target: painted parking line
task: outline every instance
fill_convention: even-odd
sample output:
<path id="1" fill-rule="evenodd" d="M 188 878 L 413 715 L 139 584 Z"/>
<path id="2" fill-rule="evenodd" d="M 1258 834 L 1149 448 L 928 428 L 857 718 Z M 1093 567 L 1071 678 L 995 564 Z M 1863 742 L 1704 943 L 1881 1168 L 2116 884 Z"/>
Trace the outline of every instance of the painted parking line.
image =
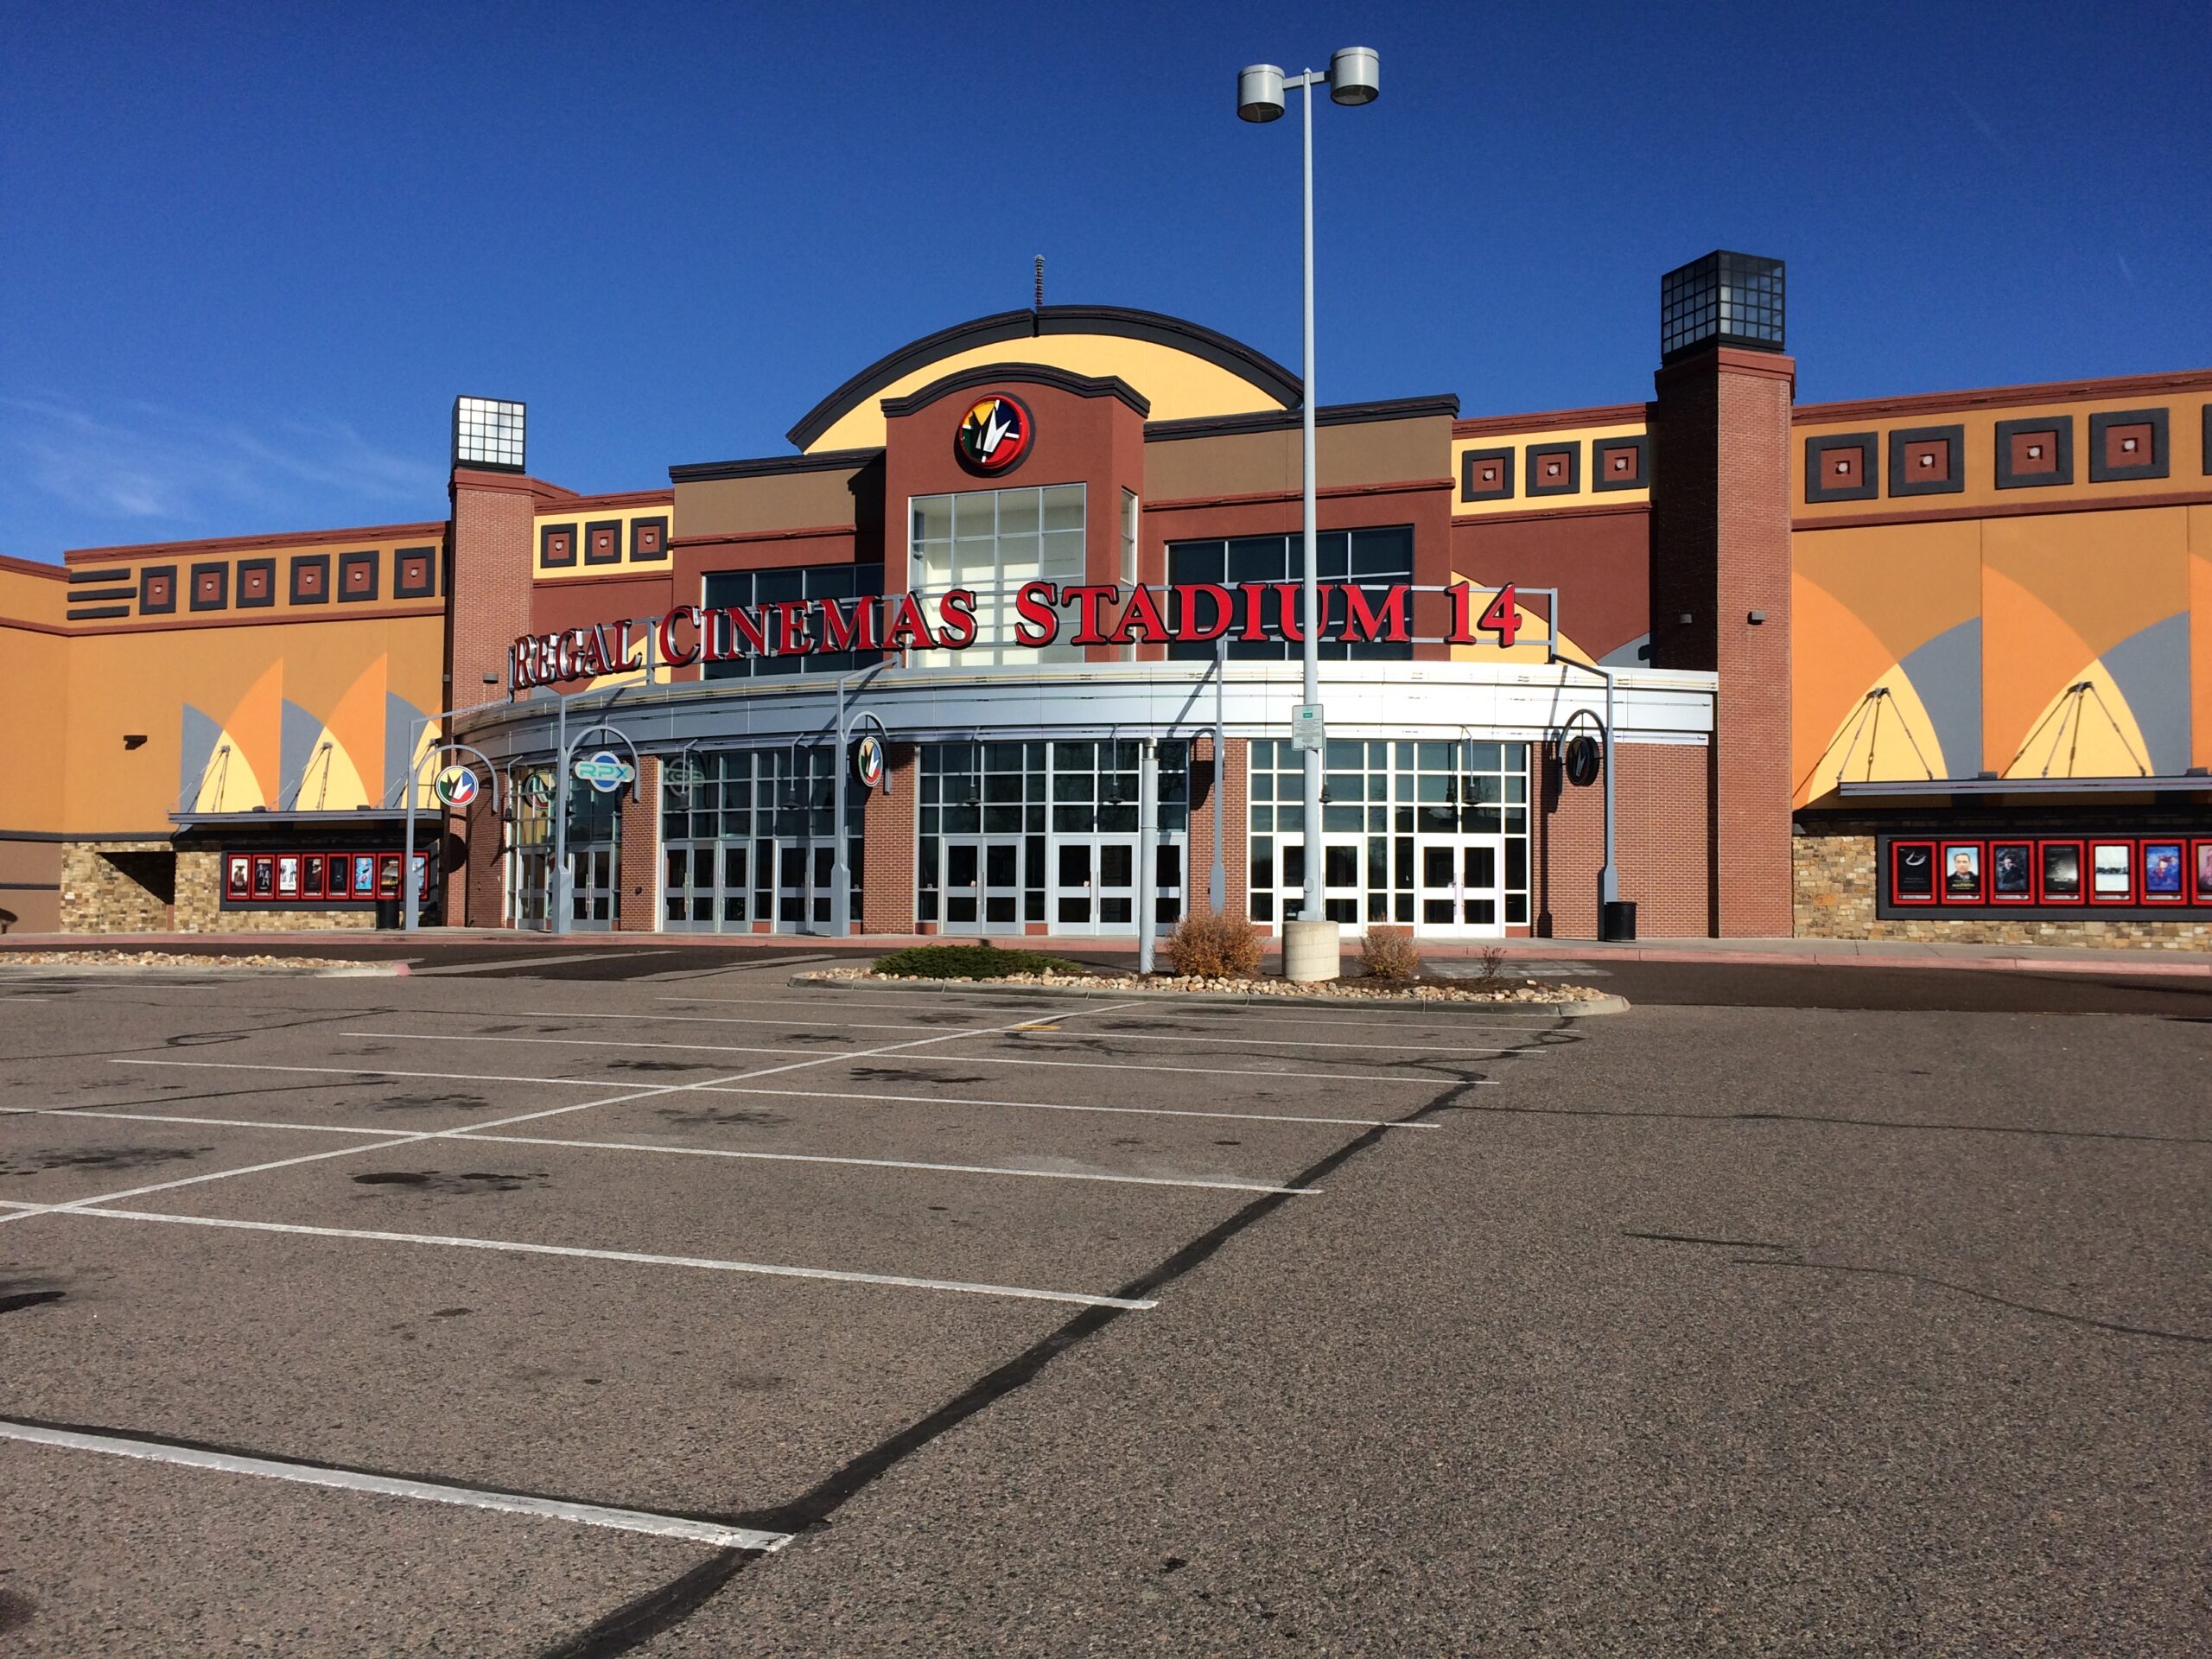
<path id="1" fill-rule="evenodd" d="M 763 1025 L 789 1027 L 800 1022 L 755 1016 L 712 1016 L 542 1010 L 523 1010 L 512 1015 L 486 1017 L 619 1020 L 633 1023 L 641 1020 L 681 1023 Z M 1517 1046 L 1465 1046 L 1456 1043 L 1367 1043 L 1255 1037 L 1249 1040 L 1255 1045 L 1372 1052 L 1381 1046 L 1397 1052 L 1413 1049 L 1440 1050 L 1468 1054 L 1493 1054 L 1520 1052 Z M 1166 1033 L 1116 1031 L 1098 1033 L 1103 1039 L 1141 1042 L 1218 1043 L 1235 1039 L 1227 1032 Z M 825 1028 L 922 1032 L 935 1028 L 854 1021 L 815 1022 Z M 1060 1019 L 1058 1014 L 1035 1017 Z M 1017 1032 L 1033 1028 L 1027 1025 L 1016 1027 Z"/>
<path id="2" fill-rule="evenodd" d="M 88 1206 L 169 1190 L 402 1146 L 444 1136 L 446 1131 L 417 1131 L 397 1134 L 386 1141 L 337 1148 L 232 1169 L 211 1172 L 32 1210 L 20 1210 L 0 1217 L 1 1226 L 38 1214 L 83 1210 Z M 778 1075 L 836 1061 L 879 1057 L 963 1036 L 988 1035 L 1007 1027 L 982 1027 L 954 1032 L 862 1050 L 822 1055 L 723 1076 L 709 1081 L 727 1084 Z M 480 1129 L 488 1129 L 683 1091 L 696 1085 L 689 1084 L 670 1084 L 629 1089 L 603 1098 L 516 1114 L 474 1126 Z M 1123 1004 L 1104 1006 L 1107 1013 Z M 605 1080 L 592 1086 L 605 1087 Z"/>
<path id="3" fill-rule="evenodd" d="M 998 1100 L 974 1097 L 928 1096 L 737 1086 L 730 1084 L 703 1083 L 683 1086 L 685 1092 L 944 1105 L 1002 1107 L 1041 1110 L 1381 1128 L 1435 1129 L 1441 1125 L 1369 1118 Z M 604 1086 L 607 1079 L 554 1077 L 514 1077 L 356 1066 L 283 1065 L 246 1062 L 116 1059 L 111 1064 L 167 1068 L 235 1070 L 332 1076 L 353 1080 L 393 1077 L 447 1081 L 505 1081 L 597 1089 Z M 1497 1078 L 1457 1079 L 1462 1085 L 1500 1086 Z"/>
<path id="4" fill-rule="evenodd" d="M 790 1541 L 790 1535 L 723 1525 L 688 1517 L 488 1490 L 72 1429 L 0 1418 L 0 1438 L 48 1446 L 287 1481 L 340 1490 L 499 1511 L 650 1535 L 721 1548 L 761 1553 L 776 1551 Z"/>
<path id="5" fill-rule="evenodd" d="M 1380 1076 L 1371 1072 L 1338 1074 L 1303 1070 L 1202 1067 L 1125 1062 L 1053 1060 L 1027 1056 L 904 1055 L 910 1063 L 964 1065 L 976 1064 L 1268 1078 L 1276 1080 L 1337 1081 L 1427 1085 L 1459 1081 L 1449 1076 Z M 769 1046 L 538 1036 L 490 1036 L 466 1033 L 392 1033 L 347 1030 L 332 1034 L 341 1037 L 388 1041 L 497 1043 L 726 1053 L 791 1054 L 814 1052 Z M 1006 1027 L 997 1031 L 945 1033 L 943 1041 L 962 1037 L 1004 1034 L 1016 1028 Z M 868 1057 L 867 1052 L 846 1055 L 814 1055 L 817 1063 Z M 1533 1058 L 1519 1050 L 1501 1052 Z"/>
<path id="6" fill-rule="evenodd" d="M 4 1219 L 29 1218 L 42 1213 L 283 1235 L 550 1256 L 1020 1300 L 1138 1311 L 1157 1306 L 1154 1300 L 1127 1299 L 1068 1291 L 719 1258 L 696 1257 L 474 1236 L 430 1235 L 118 1209 L 95 1200 L 46 1206 Z"/>
<path id="7" fill-rule="evenodd" d="M 620 951 L 587 951 L 412 969 L 410 976 L 467 976 L 501 972 L 511 969 L 619 959 L 656 954 L 653 950 L 640 950 Z"/>
<path id="8" fill-rule="evenodd" d="M 1267 1006 L 1264 1002 L 1251 1005 L 1206 1004 L 1166 1009 L 1147 1004 L 1122 1004 L 1127 1020 L 1155 1021 L 1211 1020 L 1235 1025 L 1349 1026 L 1369 1030 L 1437 1032 L 1454 1013 L 1477 1016 L 1482 1031 L 1553 1032 L 1560 1028 L 1558 1017 L 1526 1021 L 1494 1019 L 1483 1010 L 1510 1004 L 1426 1003 L 1417 1007 L 1434 1010 L 1439 1017 L 1429 1020 L 1387 1018 L 1414 1010 L 1376 1004 L 1376 1017 L 1315 1015 L 1309 1018 L 1245 1011 Z M 680 997 L 663 995 L 654 1000 L 683 1004 L 786 1007 L 818 1011 L 832 999 L 820 996 L 802 999 Z M 884 1012 L 920 1013 L 944 1007 L 955 998 L 944 993 L 887 993 L 885 999 L 901 998 Z M 975 1012 L 1014 1013 L 1025 1008 L 1039 1017 L 1063 1017 L 1060 1008 L 1046 1003 L 988 1005 Z M 840 995 L 835 1002 L 861 1001 L 864 998 Z M 1357 1000 L 1344 999 L 1345 1007 L 1358 1007 Z M 502 1013 L 486 1013 L 482 1017 L 510 1017 Z M 918 998 L 927 1007 L 910 1006 Z"/>
<path id="9" fill-rule="evenodd" d="M 428 1138 L 570 1149 L 719 1158 L 744 1160 L 842 1166 L 946 1173 L 1310 1196 L 1322 1189 L 1224 1179 L 1154 1177 L 1111 1173 L 950 1164 L 909 1160 L 758 1151 L 671 1144 L 480 1134 L 464 1126 L 432 1133 Z M 41 1109 L 0 1109 L 0 1115 L 92 1118 L 378 1137 L 390 1135 L 391 1130 L 340 1125 L 291 1123 L 85 1109 L 48 1108 Z"/>

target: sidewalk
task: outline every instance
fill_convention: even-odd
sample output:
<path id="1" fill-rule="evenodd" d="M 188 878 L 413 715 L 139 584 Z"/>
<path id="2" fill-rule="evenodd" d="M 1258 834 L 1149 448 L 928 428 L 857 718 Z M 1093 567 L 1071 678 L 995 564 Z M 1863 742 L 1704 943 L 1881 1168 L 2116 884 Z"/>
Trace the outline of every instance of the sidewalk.
<path id="1" fill-rule="evenodd" d="M 1435 960 L 1477 959 L 1495 950 L 1510 960 L 1678 963 L 1937 969 L 2212 977 L 2212 951 L 2103 949 L 1885 940 L 1686 938 L 1614 943 L 1560 938 L 1422 943 L 1422 955 Z M 397 931 L 0 936 L 0 961 L 11 950 L 76 949 L 257 951 L 313 945 L 333 956 L 404 956 L 410 945 L 491 944 L 544 952 L 770 948 L 881 952 L 910 945 L 974 942 L 957 937 L 867 935 L 843 941 L 809 934 L 743 935 L 580 932 L 560 936 L 504 929 L 425 929 L 412 941 Z M 1008 947 L 1088 957 L 1135 955 L 1135 940 L 1022 938 L 994 940 Z"/>

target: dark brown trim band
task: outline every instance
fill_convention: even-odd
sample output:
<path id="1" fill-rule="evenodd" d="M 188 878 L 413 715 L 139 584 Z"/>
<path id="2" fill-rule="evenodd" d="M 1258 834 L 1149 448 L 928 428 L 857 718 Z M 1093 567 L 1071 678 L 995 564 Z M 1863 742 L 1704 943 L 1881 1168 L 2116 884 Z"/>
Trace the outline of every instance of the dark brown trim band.
<path id="1" fill-rule="evenodd" d="M 1872 527 L 1988 518 L 2002 518 L 2083 512 L 2113 512 L 2212 504 L 2212 489 L 2154 495 L 2085 499 L 2046 499 L 2030 503 L 1950 507 L 1916 512 L 1793 518 L 1792 531 Z"/>
<path id="2" fill-rule="evenodd" d="M 1112 397 L 1129 406 L 1141 417 L 1149 415 L 1150 401 L 1119 377 L 1090 377 L 1047 365 L 1023 362 L 979 365 L 954 372 L 926 384 L 911 394 L 880 399 L 882 410 L 887 418 L 909 415 L 943 397 L 962 391 L 1006 383 L 1047 386 L 1083 398 Z"/>
<path id="3" fill-rule="evenodd" d="M 128 566 L 100 569 L 72 570 L 67 573 L 67 581 L 72 585 L 128 580 L 131 573 Z"/>
<path id="4" fill-rule="evenodd" d="M 2145 396 L 2212 391 L 2212 369 L 2153 375 L 2012 385 L 1946 393 L 1932 393 L 1798 405 L 1792 411 L 1793 423 L 1857 423 L 1925 412 L 1980 410 L 2058 402 L 2107 401 Z"/>
<path id="5" fill-rule="evenodd" d="M 1452 521 L 1455 527 L 1478 524 L 1484 524 L 1637 514 L 1648 515 L 1651 508 L 1648 500 L 1571 505 L 1548 509 L 1521 509 L 1494 512 L 1455 512 Z"/>
<path id="6" fill-rule="evenodd" d="M 1198 498 L 1185 498 L 1143 501 L 1140 509 L 1144 512 L 1207 510 L 1236 506 L 1291 504 L 1302 500 L 1302 493 L 1297 490 Z M 1453 490 L 1453 481 L 1447 478 L 1317 488 L 1317 500 L 1349 499 Z"/>
<path id="7" fill-rule="evenodd" d="M 63 559 L 72 564 L 97 558 L 155 557 L 245 550 L 281 553 L 289 549 L 348 543 L 357 544 L 442 537 L 448 527 L 445 520 L 343 529 L 69 550 Z"/>
<path id="8" fill-rule="evenodd" d="M 1480 416 L 1454 421 L 1453 437 L 1485 436 L 1648 422 L 1650 406 L 1639 403 L 1526 414 Z"/>
<path id="9" fill-rule="evenodd" d="M 679 484 L 833 470 L 859 470 L 884 455 L 884 448 L 878 447 L 789 455 L 677 465 L 668 468 L 672 483 Z"/>
<path id="10" fill-rule="evenodd" d="M 1144 435 L 1147 442 L 1181 441 L 1190 439 L 1297 429 L 1301 424 L 1300 412 L 1294 409 L 1147 423 Z M 1316 428 L 1411 419 L 1455 416 L 1459 404 L 1454 393 L 1318 407 L 1314 412 Z"/>

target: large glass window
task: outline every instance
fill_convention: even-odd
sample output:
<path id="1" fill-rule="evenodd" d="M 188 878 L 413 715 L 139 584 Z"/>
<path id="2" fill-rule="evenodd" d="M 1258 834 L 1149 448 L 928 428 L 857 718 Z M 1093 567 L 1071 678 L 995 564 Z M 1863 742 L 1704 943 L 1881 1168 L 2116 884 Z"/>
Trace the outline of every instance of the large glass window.
<path id="1" fill-rule="evenodd" d="M 756 570 L 709 573 L 704 578 L 702 604 L 709 611 L 730 607 L 750 607 L 796 600 L 846 600 L 881 595 L 883 584 L 882 565 L 824 564 Z M 702 677 L 709 679 L 848 672 L 880 661 L 880 652 L 843 652 L 796 655 L 748 656 L 702 664 Z"/>
<path id="2" fill-rule="evenodd" d="M 1325 750 L 1323 823 L 1325 905 L 1328 918 L 1343 923 L 1382 922 L 1414 925 L 1423 931 L 1496 932 L 1529 922 L 1528 743 L 1465 740 L 1390 741 L 1332 739 Z M 1287 741 L 1255 739 L 1249 746 L 1249 915 L 1263 924 L 1299 918 L 1306 871 L 1302 754 Z"/>
<path id="3" fill-rule="evenodd" d="M 953 588 L 970 588 L 976 594 L 977 637 L 965 652 L 917 652 L 916 661 L 927 666 L 982 666 L 1010 662 L 1081 660 L 1081 650 L 1065 643 L 1074 629 L 1064 626 L 1055 645 L 1036 651 L 1015 644 L 1015 594 L 1025 582 L 1041 579 L 1064 584 L 1083 582 L 1085 567 L 1085 485 L 1076 484 L 912 498 L 910 516 L 909 569 L 912 588 L 930 597 L 929 613 L 936 618 L 935 597 Z"/>
<path id="4" fill-rule="evenodd" d="M 1301 581 L 1304 569 L 1302 533 L 1170 543 L 1167 550 L 1170 583 L 1213 582 L 1226 585 Z M 1413 531 L 1408 525 L 1320 532 L 1317 539 L 1317 578 L 1322 582 L 1357 582 L 1372 606 L 1379 610 L 1392 585 L 1413 582 Z M 1405 660 L 1412 657 L 1412 645 L 1382 642 L 1351 644 L 1343 639 L 1346 606 L 1341 596 L 1331 608 L 1318 653 L 1323 659 Z M 1230 637 L 1228 653 L 1232 658 L 1293 660 L 1301 654 L 1301 645 L 1281 638 L 1251 642 Z M 1177 643 L 1168 648 L 1171 659 L 1211 659 L 1213 644 Z M 1280 595 L 1269 594 L 1264 599 L 1263 618 L 1270 631 L 1281 632 Z M 1291 595 L 1293 622 L 1300 619 L 1298 596 Z"/>

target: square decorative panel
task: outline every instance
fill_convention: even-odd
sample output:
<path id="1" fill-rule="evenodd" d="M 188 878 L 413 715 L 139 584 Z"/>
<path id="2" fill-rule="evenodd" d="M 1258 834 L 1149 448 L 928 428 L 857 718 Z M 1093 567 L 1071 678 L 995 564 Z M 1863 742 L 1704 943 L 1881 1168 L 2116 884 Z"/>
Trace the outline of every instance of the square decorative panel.
<path id="1" fill-rule="evenodd" d="M 1526 451 L 1525 493 L 1530 497 L 1574 493 L 1580 491 L 1580 445 L 1530 445 Z"/>
<path id="2" fill-rule="evenodd" d="M 1889 434 L 1889 493 L 1893 497 L 1959 493 L 1965 487 L 1964 444 L 1963 426 L 1952 426 L 1892 429 Z"/>
<path id="3" fill-rule="evenodd" d="M 632 518 L 630 524 L 630 560 L 634 563 L 659 561 L 666 556 L 668 546 L 668 518 L 664 516 Z"/>
<path id="4" fill-rule="evenodd" d="M 227 607 L 229 566 L 219 563 L 193 565 L 191 573 L 190 608 L 194 611 L 219 610 Z"/>
<path id="5" fill-rule="evenodd" d="M 331 560 L 327 554 L 294 556 L 291 562 L 289 580 L 290 602 L 296 605 L 327 603 L 330 594 Z"/>
<path id="6" fill-rule="evenodd" d="M 1648 486 L 1648 435 L 1637 435 L 1593 440 L 1592 445 L 1592 488 L 1599 492 L 1642 488 Z"/>
<path id="7" fill-rule="evenodd" d="M 145 567 L 140 571 L 139 613 L 149 615 L 173 613 L 176 607 L 176 566 Z"/>
<path id="8" fill-rule="evenodd" d="M 374 601 L 378 597 L 378 554 L 372 550 L 344 553 L 339 556 L 338 581 L 338 598 L 340 602 L 357 602 Z"/>
<path id="9" fill-rule="evenodd" d="M 2169 474 L 2168 410 L 2162 409 L 2094 413 L 2089 417 L 2090 454 L 2089 478 L 2092 482 L 2163 478 Z"/>
<path id="10" fill-rule="evenodd" d="M 572 523 L 544 524 L 540 529 L 539 565 L 541 569 L 572 568 L 577 562 L 577 524 Z"/>
<path id="11" fill-rule="evenodd" d="M 526 407 L 519 402 L 464 396 L 456 398 L 454 413 L 452 455 L 454 466 L 517 473 L 524 471 Z"/>
<path id="12" fill-rule="evenodd" d="M 240 607 L 272 607 L 276 601 L 276 561 L 272 558 L 240 560 L 237 570 L 238 588 L 237 602 Z"/>
<path id="13" fill-rule="evenodd" d="M 1464 451 L 1461 462 L 1460 499 L 1468 502 L 1510 499 L 1515 493 L 1514 466 L 1515 452 L 1511 448 Z"/>
<path id="14" fill-rule="evenodd" d="M 1805 498 L 1808 504 L 1873 499 L 1879 494 L 1876 467 L 1879 435 L 1871 432 L 1808 437 L 1805 455 Z"/>
<path id="15" fill-rule="evenodd" d="M 588 565 L 613 563 L 620 562 L 622 524 L 619 519 L 587 522 L 583 534 L 584 563 Z"/>
<path id="16" fill-rule="evenodd" d="M 2070 484 L 2073 480 L 2073 416 L 2067 415 L 2028 417 L 1996 423 L 1995 481 L 1999 488 L 2029 487 Z"/>
<path id="17" fill-rule="evenodd" d="M 395 553 L 395 575 L 393 595 L 396 599 L 416 599 L 431 597 L 435 592 L 437 549 L 429 547 L 399 548 Z"/>

